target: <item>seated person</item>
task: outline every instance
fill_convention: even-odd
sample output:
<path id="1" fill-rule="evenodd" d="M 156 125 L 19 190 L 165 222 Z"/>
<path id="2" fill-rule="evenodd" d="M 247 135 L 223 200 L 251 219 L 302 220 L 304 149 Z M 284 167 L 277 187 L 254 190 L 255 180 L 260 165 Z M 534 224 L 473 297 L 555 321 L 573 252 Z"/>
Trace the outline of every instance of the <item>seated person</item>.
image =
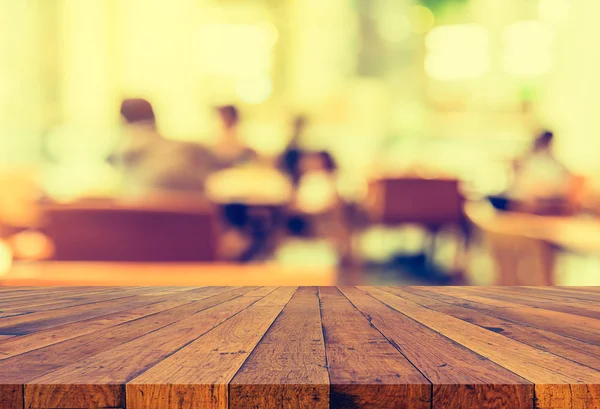
<path id="1" fill-rule="evenodd" d="M 303 151 L 299 146 L 299 142 L 306 127 L 307 123 L 307 119 L 301 115 L 295 118 L 293 125 L 293 133 L 290 142 L 281 156 L 279 162 L 280 169 L 290 177 L 294 186 L 297 187 L 301 176 L 300 164 Z"/>
<path id="2" fill-rule="evenodd" d="M 216 144 L 213 148 L 213 152 L 218 163 L 218 167 L 222 169 L 235 167 L 247 164 L 256 161 L 258 155 L 254 150 L 243 144 L 239 136 L 239 131 L 240 115 L 238 109 L 232 105 L 217 107 L 221 121 L 221 134 Z"/>
<path id="3" fill-rule="evenodd" d="M 307 153 L 302 155 L 299 165 L 300 174 L 298 182 L 298 187 L 296 195 L 296 206 L 303 212 L 309 214 L 316 214 L 326 212 L 337 206 L 339 199 L 337 187 L 337 167 L 333 158 L 328 152 L 319 152 L 317 153 Z"/>
<path id="4" fill-rule="evenodd" d="M 554 136 L 552 132 L 546 131 L 536 138 L 530 151 L 514 163 L 514 182 L 504 196 L 505 200 L 516 203 L 511 205 L 507 202 L 506 206 L 536 213 L 556 213 L 571 212 L 575 199 L 574 195 L 578 185 L 577 178 L 569 171 L 567 167 L 556 158 L 552 151 Z"/>
<path id="5" fill-rule="evenodd" d="M 144 195 L 155 192 L 176 192 L 203 195 L 206 177 L 217 167 L 217 160 L 211 152 L 200 144 L 165 139 L 157 131 L 154 111 L 150 102 L 142 99 L 129 99 L 122 102 L 121 110 L 126 126 L 125 132 L 127 139 L 119 149 L 109 158 L 110 162 L 123 172 L 125 194 Z"/>
<path id="6" fill-rule="evenodd" d="M 337 165 L 330 153 L 324 151 L 315 153 L 304 153 L 301 158 L 300 165 L 301 173 L 292 210 L 296 218 L 302 219 L 306 226 L 305 230 L 314 236 L 328 241 L 334 245 L 342 255 L 343 259 L 349 252 L 349 228 L 346 218 L 346 211 L 345 204 L 339 194 L 338 187 Z"/>
<path id="7" fill-rule="evenodd" d="M 554 155 L 552 151 L 554 136 L 552 132 L 546 131 L 536 138 L 530 151 L 527 153 L 515 163 L 515 178 L 514 183 L 509 192 L 511 197 L 523 200 L 550 199 L 558 199 L 565 198 L 568 194 L 572 175 L 565 165 L 558 160 Z"/>

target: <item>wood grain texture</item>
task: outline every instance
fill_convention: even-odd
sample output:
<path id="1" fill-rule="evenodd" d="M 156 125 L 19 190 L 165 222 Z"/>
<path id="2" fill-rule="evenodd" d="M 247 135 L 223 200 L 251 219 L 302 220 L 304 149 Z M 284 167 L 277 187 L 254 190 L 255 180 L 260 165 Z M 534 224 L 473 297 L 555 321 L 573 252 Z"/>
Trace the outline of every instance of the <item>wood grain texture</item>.
<path id="1" fill-rule="evenodd" d="M 447 315 L 437 312 L 378 288 L 364 288 L 364 290 L 389 306 L 500 365 L 535 384 L 536 403 L 538 408 L 584 408 L 600 406 L 598 398 L 600 389 L 600 372 L 591 368 L 577 364 L 560 357 L 521 343 Z"/>
<path id="2" fill-rule="evenodd" d="M 296 291 L 296 287 L 282 287 L 249 307 L 147 371 L 127 384 L 128 408 L 143 409 L 155 404 L 156 409 L 171 408 L 177 402 L 181 408 L 200 409 L 227 408 L 229 401 L 228 385 L 239 369 L 284 307 Z"/>
<path id="3" fill-rule="evenodd" d="M 370 323 L 380 330 L 433 384 L 433 407 L 463 409 L 514 408 L 533 408 L 533 384 L 440 334 L 396 311 L 379 301 L 355 288 L 342 288 L 342 291 L 355 306 L 363 313 Z"/>
<path id="4" fill-rule="evenodd" d="M 268 409 L 275 408 L 310 407 L 316 409 L 329 409 L 329 382 L 320 314 L 319 301 L 316 287 L 306 287 L 298 290 L 249 357 L 230 384 L 230 403 L 231 407 Z"/>
<path id="5" fill-rule="evenodd" d="M 247 297 L 241 296 L 225 303 L 207 309 L 187 317 L 177 322 L 98 354 L 91 357 L 66 366 L 49 374 L 36 379 L 25 386 L 25 398 L 26 404 L 30 401 L 35 401 L 38 396 L 49 396 L 57 385 L 69 385 L 72 391 L 77 391 L 82 397 L 95 395 L 88 390 L 90 385 L 102 385 L 110 383 L 124 384 L 129 380 L 172 354 L 184 346 L 260 299 L 260 297 Z M 124 399 L 121 388 L 110 390 L 113 395 L 113 401 L 118 402 Z M 36 406 L 46 408 L 61 408 L 64 406 Z"/>
<path id="6" fill-rule="evenodd" d="M 496 300 L 479 295 L 475 295 L 458 287 L 447 288 L 437 287 L 429 290 L 429 291 L 448 297 L 454 298 L 454 303 L 468 307 L 491 315 L 543 329 L 559 334 L 595 344 L 600 344 L 600 320 L 547 309 L 545 303 L 539 303 L 537 307 L 526 306 L 512 302 Z"/>
<path id="7" fill-rule="evenodd" d="M 298 287 L 9 287 L 0 287 L 0 409 L 189 409 L 338 408 L 497 409 L 600 409 L 600 352 L 599 333 L 600 289 L 593 287 L 491 287 Z"/>
<path id="8" fill-rule="evenodd" d="M 24 400 L 26 409 L 70 409 L 93 408 L 117 408 L 125 406 L 124 396 L 121 392 L 122 388 L 119 384 L 84 384 L 80 385 L 62 384 L 53 384 L 49 385 L 37 384 L 27 385 L 25 389 Z"/>
<path id="9" fill-rule="evenodd" d="M 254 287 L 246 287 L 232 290 L 158 313 L 132 322 L 128 322 L 68 340 L 64 342 L 37 349 L 0 361 L 0 385 L 4 382 L 29 382 L 46 374 L 77 361 L 111 349 L 156 330 L 174 323 L 190 315 L 237 297 L 256 288 Z"/>
<path id="10" fill-rule="evenodd" d="M 570 338 L 522 324 L 484 314 L 474 310 L 450 303 L 439 303 L 429 308 L 463 320 L 488 330 L 548 352 L 593 368 L 600 368 L 600 346 Z M 405 288 L 401 290 L 397 289 L 389 290 L 394 293 L 403 295 L 418 303 L 429 303 L 428 293 L 414 289 Z"/>
<path id="11" fill-rule="evenodd" d="M 336 287 L 325 287 L 320 289 L 322 320 L 331 385 L 331 407 L 339 407 L 383 409 L 402 407 L 424 409 L 431 407 L 431 384 L 377 329 L 373 327 Z"/>
<path id="12" fill-rule="evenodd" d="M 23 409 L 23 386 L 14 384 L 0 384 L 0 409 Z"/>

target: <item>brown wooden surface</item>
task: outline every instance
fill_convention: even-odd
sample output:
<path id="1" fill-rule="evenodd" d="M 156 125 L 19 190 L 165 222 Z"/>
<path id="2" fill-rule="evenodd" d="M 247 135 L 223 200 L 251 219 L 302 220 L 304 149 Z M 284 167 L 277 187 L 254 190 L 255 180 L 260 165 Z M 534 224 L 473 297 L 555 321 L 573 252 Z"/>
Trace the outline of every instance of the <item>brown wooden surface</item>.
<path id="1" fill-rule="evenodd" d="M 212 408 L 430 408 L 485 409 L 489 408 L 596 409 L 600 407 L 600 289 L 588 287 L 262 287 L 0 287 L 0 409 L 176 408 L 181 409 Z"/>

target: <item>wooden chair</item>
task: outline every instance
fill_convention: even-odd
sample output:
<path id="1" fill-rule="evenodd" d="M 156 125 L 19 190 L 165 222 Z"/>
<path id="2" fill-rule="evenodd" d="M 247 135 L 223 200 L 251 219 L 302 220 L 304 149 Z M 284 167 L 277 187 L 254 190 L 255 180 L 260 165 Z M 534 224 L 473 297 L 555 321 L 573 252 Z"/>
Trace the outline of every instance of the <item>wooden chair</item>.
<path id="1" fill-rule="evenodd" d="M 465 250 L 468 245 L 470 234 L 469 224 L 464 212 L 464 199 L 460 191 L 458 179 L 426 179 L 415 177 L 404 177 L 402 178 L 386 178 L 373 181 L 369 186 L 367 209 L 370 221 L 387 226 L 398 226 L 406 224 L 416 224 L 427 230 L 431 237 L 431 244 L 430 253 L 435 253 L 435 235 L 440 229 L 452 226 L 460 231 L 464 240 Z M 457 273 L 461 273 L 462 267 L 457 254 L 455 268 Z"/>
<path id="2" fill-rule="evenodd" d="M 48 205 L 43 208 L 43 230 L 53 242 L 55 250 L 52 259 L 63 261 L 120 261 L 153 262 L 197 262 L 212 261 L 216 258 L 217 246 L 217 224 L 211 208 L 197 203 L 184 205 L 181 201 L 175 205 L 160 204 L 156 201 L 144 203 L 114 203 L 86 201 L 78 203 L 62 205 Z"/>
<path id="3" fill-rule="evenodd" d="M 377 222 L 387 225 L 396 225 L 410 223 L 419 224 L 430 229 L 436 229 L 444 225 L 455 223 L 459 224 L 464 222 L 465 218 L 463 210 L 464 200 L 460 192 L 458 180 L 448 179 L 396 178 L 392 179 L 382 179 L 373 182 L 370 187 L 370 213 Z"/>

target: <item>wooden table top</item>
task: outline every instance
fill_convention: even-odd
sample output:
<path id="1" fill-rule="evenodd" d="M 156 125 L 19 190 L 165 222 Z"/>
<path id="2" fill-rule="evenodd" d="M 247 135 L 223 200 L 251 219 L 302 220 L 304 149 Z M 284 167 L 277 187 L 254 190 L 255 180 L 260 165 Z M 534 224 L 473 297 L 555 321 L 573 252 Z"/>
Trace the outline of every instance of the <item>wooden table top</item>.
<path id="1" fill-rule="evenodd" d="M 600 408 L 600 288 L 530 287 L 80 287 L 0 287 L 0 409 L 109 408 L 145 409 L 248 408 L 453 408 L 462 409 L 511 408 L 572 408 L 587 409 Z"/>

